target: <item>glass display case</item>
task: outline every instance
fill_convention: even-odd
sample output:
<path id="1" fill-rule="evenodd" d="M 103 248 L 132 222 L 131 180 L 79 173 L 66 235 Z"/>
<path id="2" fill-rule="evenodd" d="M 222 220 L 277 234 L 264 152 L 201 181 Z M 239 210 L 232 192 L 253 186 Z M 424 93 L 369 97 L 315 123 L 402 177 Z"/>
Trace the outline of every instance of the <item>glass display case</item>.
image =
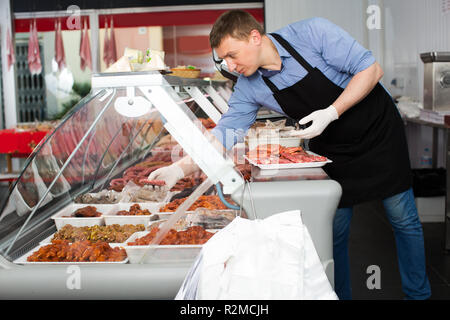
<path id="1" fill-rule="evenodd" d="M 251 188 L 244 173 L 247 168 L 235 164 L 235 158 L 224 150 L 210 131 L 228 108 L 227 101 L 231 92 L 228 82 L 181 78 L 154 72 L 132 72 L 134 73 L 99 74 L 92 76 L 92 90 L 33 151 L 0 211 L 0 294 L 4 298 L 89 298 L 165 299 L 174 297 L 201 246 L 187 247 L 170 251 L 152 250 L 150 259 L 145 260 L 148 251 L 135 255 L 128 251 L 123 260 L 106 261 L 100 259 L 82 264 L 74 262 L 30 262 L 27 257 L 49 243 L 56 232 L 75 221 L 74 227 L 92 227 L 141 223 L 147 232 L 152 225 L 173 219 L 174 210 L 168 210 L 172 204 L 191 195 L 193 202 L 201 195 L 214 197 L 212 210 L 217 210 L 225 225 L 238 215 L 248 213 L 249 218 L 263 218 L 274 213 L 303 208 L 302 214 L 331 282 L 333 269 L 332 258 L 331 221 L 340 198 L 341 186 L 328 178 L 321 169 L 290 171 L 288 175 L 258 172 Z M 158 168 L 169 165 L 188 154 L 200 169 L 202 173 L 186 177 L 168 192 L 146 185 L 148 175 Z M 151 211 L 141 217 L 118 217 L 118 212 L 129 210 L 137 202 L 141 209 Z M 122 234 L 122 240 L 110 241 L 110 249 L 116 253 L 126 244 Z M 87 206 L 95 207 L 85 218 L 73 217 Z M 136 241 L 136 236 L 131 231 L 132 237 L 127 241 Z"/>
<path id="2" fill-rule="evenodd" d="M 140 114 L 127 114 L 126 110 L 134 109 L 128 103 L 130 99 L 135 98 L 135 106 L 139 103 L 138 99 L 147 100 L 141 92 L 130 95 L 130 86 L 126 87 L 124 81 L 144 84 L 141 78 L 146 78 L 148 86 L 153 87 L 157 86 L 169 100 L 160 102 L 167 109 L 167 103 L 177 103 L 177 111 L 181 113 L 180 121 L 191 120 L 199 133 L 204 134 L 207 130 L 197 118 L 204 119 L 204 124 L 210 126 L 219 119 L 226 102 L 217 89 L 225 92 L 229 90 L 226 82 L 213 82 L 194 79 L 183 79 L 176 77 L 162 75 L 158 72 L 143 73 L 99 74 L 93 77 L 93 91 L 72 110 L 54 131 L 49 134 L 28 159 L 19 179 L 13 186 L 7 202 L 3 204 L 0 220 L 0 252 L 6 257 L 13 260 L 36 245 L 39 241 L 54 232 L 54 226 L 50 217 L 82 194 L 96 192 L 107 189 L 120 190 L 122 180 L 121 175 L 134 164 L 158 157 L 154 162 L 160 165 L 172 162 L 170 148 L 164 148 L 164 138 L 174 145 L 177 141 L 168 139 L 169 135 L 163 124 L 166 120 L 150 102 L 143 107 L 149 107 Z M 120 110 L 122 98 L 125 99 L 125 112 Z M 184 123 L 185 128 L 177 131 L 187 130 L 191 134 L 193 129 Z"/>

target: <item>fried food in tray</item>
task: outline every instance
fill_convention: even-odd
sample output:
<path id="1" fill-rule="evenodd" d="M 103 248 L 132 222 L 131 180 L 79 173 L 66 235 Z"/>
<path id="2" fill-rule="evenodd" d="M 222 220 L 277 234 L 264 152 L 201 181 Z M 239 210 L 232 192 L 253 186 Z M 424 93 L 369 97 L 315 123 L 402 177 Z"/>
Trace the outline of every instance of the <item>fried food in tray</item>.
<path id="1" fill-rule="evenodd" d="M 27 262 L 117 262 L 125 260 L 127 257 L 126 251 L 122 248 L 117 247 L 113 248 L 106 242 L 101 241 L 97 242 L 92 242 L 87 240 L 70 243 L 66 240 L 53 240 L 51 244 L 42 247 L 27 258 Z"/>
<path id="2" fill-rule="evenodd" d="M 169 230 L 169 231 L 160 243 L 160 245 L 194 245 L 203 244 L 207 242 L 214 234 L 205 230 L 205 229 L 199 226 L 194 226 L 182 231 L 177 231 L 174 229 Z M 132 242 L 126 243 L 130 246 L 145 245 L 149 245 L 156 235 L 160 229 L 158 227 L 154 227 L 146 236 L 139 238 Z"/>
<path id="3" fill-rule="evenodd" d="M 114 225 L 100 226 L 96 225 L 91 227 L 75 227 L 69 224 L 60 229 L 53 237 L 52 240 L 65 240 L 72 242 L 88 240 L 92 242 L 103 241 L 110 243 L 121 243 L 127 240 L 133 233 L 146 230 L 143 224 L 136 225 L 128 224 L 124 225 L 112 224 Z"/>
<path id="4" fill-rule="evenodd" d="M 192 204 L 188 211 L 193 211 L 198 208 L 215 209 L 220 210 L 229 209 L 225 206 L 217 195 L 202 195 Z M 173 212 L 188 198 L 176 199 L 170 202 L 163 207 L 160 208 L 159 212 Z M 225 199 L 232 204 L 235 203 L 230 199 L 226 197 Z"/>
<path id="5" fill-rule="evenodd" d="M 80 208 L 75 211 L 72 215 L 68 216 L 62 216 L 65 217 L 73 217 L 82 218 L 99 217 L 103 214 L 102 213 L 97 211 L 97 208 L 93 206 L 85 206 L 87 207 Z"/>
<path id="6" fill-rule="evenodd" d="M 152 213 L 147 209 L 141 209 L 140 205 L 138 204 L 134 204 L 130 206 L 130 210 L 129 211 L 125 210 L 118 211 L 116 215 L 137 216 L 144 215 L 151 215 Z"/>

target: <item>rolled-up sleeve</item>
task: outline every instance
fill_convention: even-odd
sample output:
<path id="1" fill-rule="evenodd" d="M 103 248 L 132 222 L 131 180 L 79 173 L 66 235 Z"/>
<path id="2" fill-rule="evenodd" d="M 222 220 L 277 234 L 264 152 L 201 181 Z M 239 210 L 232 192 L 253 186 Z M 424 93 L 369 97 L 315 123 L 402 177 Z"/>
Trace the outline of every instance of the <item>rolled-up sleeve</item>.
<path id="1" fill-rule="evenodd" d="M 322 18 L 313 18 L 308 25 L 310 29 L 310 38 L 311 44 L 322 56 L 326 63 L 340 72 L 344 72 L 349 74 L 354 75 L 366 69 L 374 63 L 375 59 L 371 52 L 365 48 L 344 30 L 326 19 Z"/>
<path id="2" fill-rule="evenodd" d="M 216 127 L 211 131 L 227 150 L 231 149 L 237 142 L 242 142 L 250 126 L 255 122 L 258 110 L 259 110 L 260 106 L 249 98 L 245 91 L 252 89 L 245 83 L 239 80 L 234 89 L 234 91 L 229 100 L 229 108 L 227 112 L 223 114 Z"/>

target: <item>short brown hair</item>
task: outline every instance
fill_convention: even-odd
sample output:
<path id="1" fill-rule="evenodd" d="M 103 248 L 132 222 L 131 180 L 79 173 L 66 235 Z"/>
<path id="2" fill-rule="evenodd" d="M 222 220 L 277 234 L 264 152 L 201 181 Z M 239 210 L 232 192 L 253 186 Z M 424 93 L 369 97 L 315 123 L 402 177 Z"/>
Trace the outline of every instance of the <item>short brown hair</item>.
<path id="1" fill-rule="evenodd" d="M 231 10 L 224 13 L 218 18 L 214 24 L 210 33 L 210 44 L 212 48 L 217 48 L 225 37 L 230 36 L 236 39 L 242 40 L 246 40 L 250 34 L 251 31 L 255 29 L 262 35 L 266 34 L 263 27 L 250 13 L 242 10 Z"/>

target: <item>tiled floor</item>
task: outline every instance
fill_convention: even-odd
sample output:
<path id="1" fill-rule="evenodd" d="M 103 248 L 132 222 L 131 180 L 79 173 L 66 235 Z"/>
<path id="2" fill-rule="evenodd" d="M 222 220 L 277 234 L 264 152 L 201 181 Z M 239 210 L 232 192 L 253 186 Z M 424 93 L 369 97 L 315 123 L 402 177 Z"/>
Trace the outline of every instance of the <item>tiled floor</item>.
<path id="1" fill-rule="evenodd" d="M 392 229 L 387 219 L 381 202 L 371 202 L 356 206 L 352 220 L 349 246 L 353 299 L 371 300 L 376 299 L 403 299 L 403 296 L 397 262 L 396 248 Z M 423 223 L 427 267 L 427 271 L 432 291 L 431 299 L 442 300 L 450 300 L 450 253 L 444 252 L 444 223 Z M 366 283 L 372 272 L 367 273 L 367 268 L 370 264 L 380 266 L 381 282 L 381 288 L 369 290 Z"/>

